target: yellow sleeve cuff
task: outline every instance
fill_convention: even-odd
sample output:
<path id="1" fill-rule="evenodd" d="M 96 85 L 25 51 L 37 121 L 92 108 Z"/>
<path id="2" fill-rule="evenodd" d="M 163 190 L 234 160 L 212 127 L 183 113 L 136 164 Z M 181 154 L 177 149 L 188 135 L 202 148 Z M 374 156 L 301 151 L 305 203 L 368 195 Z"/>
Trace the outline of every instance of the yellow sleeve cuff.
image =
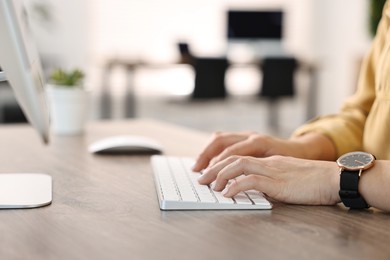
<path id="1" fill-rule="evenodd" d="M 330 116 L 317 117 L 313 119 L 306 124 L 302 126 L 295 130 L 292 136 L 300 136 L 310 132 L 317 132 L 322 134 L 326 136 L 332 140 L 335 145 L 336 151 L 338 156 L 351 151 L 362 150 L 362 134 L 360 129 L 355 127 L 347 127 L 348 123 L 345 121 L 334 115 L 328 115 Z"/>

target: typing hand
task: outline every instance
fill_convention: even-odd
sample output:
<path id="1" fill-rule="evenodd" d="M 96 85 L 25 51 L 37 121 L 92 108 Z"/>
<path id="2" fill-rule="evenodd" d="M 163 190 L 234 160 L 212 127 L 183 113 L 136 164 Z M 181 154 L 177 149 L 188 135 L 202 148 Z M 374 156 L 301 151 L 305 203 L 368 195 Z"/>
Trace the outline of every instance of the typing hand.
<path id="1" fill-rule="evenodd" d="M 301 159 L 291 157 L 279 156 L 273 156 L 265 158 L 257 158 L 245 156 L 231 156 L 206 169 L 203 174 L 198 180 L 200 184 L 209 184 L 215 181 L 214 189 L 223 193 L 225 197 L 233 197 L 241 191 L 255 189 L 265 194 L 270 198 L 287 203 L 313 205 L 332 205 L 337 203 L 341 200 L 338 195 L 339 185 L 339 173 L 337 164 L 329 161 L 320 161 Z"/>
<path id="2" fill-rule="evenodd" d="M 213 134 L 212 138 L 198 157 L 194 166 L 193 165 L 193 170 L 198 172 L 208 167 L 210 167 L 232 155 L 236 155 L 260 157 L 265 157 L 273 155 L 294 155 L 293 153 L 300 150 L 295 148 L 293 142 L 251 132 L 232 133 L 226 132 L 218 132 Z"/>

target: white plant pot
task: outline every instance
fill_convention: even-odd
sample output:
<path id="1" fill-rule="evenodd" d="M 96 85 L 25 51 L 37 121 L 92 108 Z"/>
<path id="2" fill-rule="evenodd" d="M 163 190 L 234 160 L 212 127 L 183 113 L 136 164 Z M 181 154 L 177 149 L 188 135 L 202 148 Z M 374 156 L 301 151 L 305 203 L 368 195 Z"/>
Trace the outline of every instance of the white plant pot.
<path id="1" fill-rule="evenodd" d="M 82 134 L 84 131 L 89 112 L 89 91 L 78 88 L 72 88 L 54 85 L 47 85 L 47 94 L 49 103 L 51 118 L 51 125 L 53 133 L 61 135 L 73 135 Z"/>

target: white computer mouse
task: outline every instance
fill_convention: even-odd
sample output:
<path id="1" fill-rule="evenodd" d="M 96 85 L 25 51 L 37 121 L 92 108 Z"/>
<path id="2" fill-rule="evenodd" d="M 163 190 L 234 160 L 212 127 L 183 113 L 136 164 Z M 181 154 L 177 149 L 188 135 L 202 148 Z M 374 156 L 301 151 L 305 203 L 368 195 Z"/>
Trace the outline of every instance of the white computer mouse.
<path id="1" fill-rule="evenodd" d="M 163 152 L 163 148 L 161 144 L 154 140 L 143 136 L 131 135 L 117 135 L 98 140 L 90 144 L 88 148 L 89 152 L 93 153 L 106 154 L 157 154 Z"/>

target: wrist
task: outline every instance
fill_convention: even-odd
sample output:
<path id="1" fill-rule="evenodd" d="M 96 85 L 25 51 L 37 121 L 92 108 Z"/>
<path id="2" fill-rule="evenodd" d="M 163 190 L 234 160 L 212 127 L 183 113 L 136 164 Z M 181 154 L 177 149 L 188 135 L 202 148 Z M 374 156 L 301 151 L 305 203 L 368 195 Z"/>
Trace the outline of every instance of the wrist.
<path id="1" fill-rule="evenodd" d="M 341 202 L 340 195 L 339 197 L 340 185 L 340 172 L 337 163 L 333 162 L 325 162 L 329 164 L 329 167 L 324 167 L 325 173 L 325 178 L 322 182 L 323 191 L 321 199 L 321 204 L 324 205 L 334 205 Z"/>
<path id="2" fill-rule="evenodd" d="M 341 199 L 339 194 L 340 188 L 340 170 L 336 163 L 334 163 L 334 168 L 332 171 L 332 173 L 330 182 L 331 192 L 330 190 L 332 204 L 337 204 L 341 202 Z"/>
<path id="3" fill-rule="evenodd" d="M 340 168 L 340 190 L 339 195 L 341 200 L 345 206 L 351 208 L 355 209 L 359 209 L 368 208 L 369 205 L 361 193 L 361 184 L 360 180 L 367 172 L 367 170 L 373 167 L 375 163 L 375 156 L 369 153 L 359 151 L 346 153 L 338 158 L 337 163 Z"/>
<path id="4" fill-rule="evenodd" d="M 340 185 L 340 181 L 339 168 L 335 162 L 327 161 L 314 161 L 317 162 L 319 171 L 315 173 L 315 184 L 313 187 L 319 192 L 316 204 L 321 205 L 334 205 L 342 201 L 339 196 Z"/>
<path id="5" fill-rule="evenodd" d="M 333 142 L 330 138 L 323 134 L 316 132 L 311 132 L 298 136 L 293 136 L 290 140 L 294 146 L 294 149 L 299 153 L 299 157 L 302 158 L 316 160 L 324 160 L 335 161 L 337 153 L 336 152 L 336 148 Z"/>

